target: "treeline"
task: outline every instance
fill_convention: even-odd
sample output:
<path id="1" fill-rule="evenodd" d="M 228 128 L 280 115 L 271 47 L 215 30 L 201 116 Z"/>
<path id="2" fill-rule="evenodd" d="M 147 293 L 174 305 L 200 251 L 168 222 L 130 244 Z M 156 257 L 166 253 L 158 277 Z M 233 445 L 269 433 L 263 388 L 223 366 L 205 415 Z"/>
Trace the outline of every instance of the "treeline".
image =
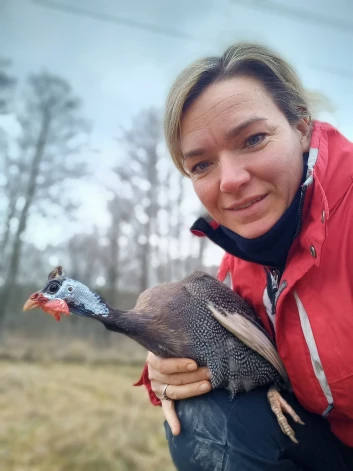
<path id="1" fill-rule="evenodd" d="M 61 263 L 68 275 L 102 291 L 112 304 L 131 308 L 138 293 L 150 286 L 166 281 L 179 279 L 196 269 L 202 269 L 206 240 L 190 237 L 184 215 L 191 213 L 185 181 L 174 168 L 163 141 L 160 109 L 142 110 L 128 129 L 117 129 L 117 157 L 106 175 L 97 175 L 88 138 L 93 130 L 84 114 L 82 102 L 65 78 L 45 72 L 33 74 L 23 83 L 19 83 L 11 72 L 11 62 L 0 60 L 0 328 L 2 333 L 30 330 L 29 321 L 39 335 L 49 324 L 25 320 L 20 308 L 29 293 L 41 287 L 54 263 Z M 91 233 L 80 230 L 79 219 L 83 193 L 74 191 L 83 182 L 93 189 L 89 196 L 94 199 L 94 192 L 102 191 L 106 196 L 106 209 L 110 221 L 107 229 L 94 224 Z M 35 227 L 40 231 L 67 228 L 68 237 L 60 245 L 37 244 Z M 96 152 L 97 163 L 101 151 Z M 45 233 L 39 238 L 45 241 Z M 75 334 L 80 335 L 81 326 Z M 10 130 L 6 122 L 11 122 Z"/>

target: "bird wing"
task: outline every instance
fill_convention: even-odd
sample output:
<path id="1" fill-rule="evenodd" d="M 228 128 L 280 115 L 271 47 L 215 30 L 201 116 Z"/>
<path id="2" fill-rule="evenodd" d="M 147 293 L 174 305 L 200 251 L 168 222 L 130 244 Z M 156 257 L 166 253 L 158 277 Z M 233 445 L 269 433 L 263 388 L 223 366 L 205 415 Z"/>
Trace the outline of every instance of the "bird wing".
<path id="1" fill-rule="evenodd" d="M 271 364 L 275 367 L 286 383 L 289 382 L 286 371 L 277 351 L 268 336 L 253 323 L 253 322 L 237 312 L 229 312 L 226 310 L 221 308 L 217 308 L 209 301 L 208 306 L 215 319 L 229 331 L 250 348 L 258 353 L 266 359 Z"/>

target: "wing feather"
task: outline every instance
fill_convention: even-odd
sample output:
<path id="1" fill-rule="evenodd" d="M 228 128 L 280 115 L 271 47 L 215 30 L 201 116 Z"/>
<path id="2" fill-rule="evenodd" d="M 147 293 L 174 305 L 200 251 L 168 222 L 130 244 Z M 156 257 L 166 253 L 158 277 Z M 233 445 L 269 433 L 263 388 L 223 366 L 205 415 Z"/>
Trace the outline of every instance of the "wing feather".
<path id="1" fill-rule="evenodd" d="M 220 308 L 216 308 L 213 304 L 209 303 L 208 306 L 215 319 L 229 331 L 232 333 L 247 346 L 265 358 L 269 363 L 273 365 L 282 377 L 285 382 L 289 383 L 288 377 L 282 361 L 279 356 L 277 351 L 268 336 L 253 323 L 245 317 L 235 312 L 228 312 Z"/>

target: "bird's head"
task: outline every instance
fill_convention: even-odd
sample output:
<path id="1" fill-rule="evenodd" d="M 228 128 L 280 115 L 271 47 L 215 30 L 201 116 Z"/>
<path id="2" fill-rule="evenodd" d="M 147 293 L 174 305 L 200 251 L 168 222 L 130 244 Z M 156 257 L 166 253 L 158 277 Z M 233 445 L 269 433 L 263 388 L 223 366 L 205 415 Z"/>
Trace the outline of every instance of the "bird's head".
<path id="1" fill-rule="evenodd" d="M 71 313 L 82 316 L 88 317 L 101 316 L 106 317 L 109 313 L 109 309 L 106 303 L 95 293 L 83 284 L 75 280 L 65 277 L 63 269 L 59 266 L 50 272 L 47 283 L 43 290 L 37 292 L 31 295 L 23 307 L 24 311 L 36 308 L 40 308 L 47 313 L 52 315 L 58 322 L 63 314 L 67 316 Z"/>

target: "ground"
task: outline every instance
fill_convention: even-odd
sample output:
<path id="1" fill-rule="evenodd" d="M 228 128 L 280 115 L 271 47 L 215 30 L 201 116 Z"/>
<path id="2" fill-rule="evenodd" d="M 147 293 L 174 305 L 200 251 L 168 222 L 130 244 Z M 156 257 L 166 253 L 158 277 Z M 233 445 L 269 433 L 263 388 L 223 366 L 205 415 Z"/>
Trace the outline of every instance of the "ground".
<path id="1" fill-rule="evenodd" d="M 140 374 L 142 368 L 112 365 L 71 364 L 54 362 L 40 363 L 13 362 L 1 361 L 0 366 L 0 471 L 171 471 L 175 469 L 171 463 L 163 429 L 163 419 L 161 410 L 150 405 L 144 388 L 131 387 Z"/>

